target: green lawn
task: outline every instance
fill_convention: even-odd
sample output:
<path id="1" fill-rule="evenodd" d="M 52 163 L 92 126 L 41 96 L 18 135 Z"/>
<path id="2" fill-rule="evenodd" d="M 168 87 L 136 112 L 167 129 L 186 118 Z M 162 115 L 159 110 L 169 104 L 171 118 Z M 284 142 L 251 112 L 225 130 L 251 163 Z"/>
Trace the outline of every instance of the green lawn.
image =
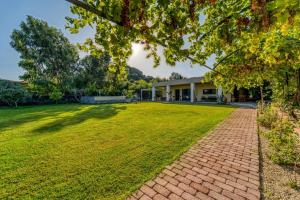
<path id="1" fill-rule="evenodd" d="M 157 173 L 165 166 L 170 163 L 206 133 L 230 114 L 234 108 L 220 106 L 186 105 L 151 103 L 139 103 L 137 104 L 78 105 L 58 105 L 27 107 L 15 109 L 0 109 L 0 199 L 13 198 L 28 199 L 32 198 L 65 199 L 123 199 Z"/>

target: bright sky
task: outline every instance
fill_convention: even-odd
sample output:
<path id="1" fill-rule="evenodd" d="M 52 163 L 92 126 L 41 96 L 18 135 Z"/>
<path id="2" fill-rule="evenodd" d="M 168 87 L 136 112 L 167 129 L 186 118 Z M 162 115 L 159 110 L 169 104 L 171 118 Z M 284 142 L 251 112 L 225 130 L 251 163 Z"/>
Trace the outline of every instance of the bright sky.
<path id="1" fill-rule="evenodd" d="M 93 37 L 93 30 L 83 30 L 78 34 L 70 34 L 69 31 L 64 29 L 65 23 L 65 16 L 71 15 L 69 9 L 69 3 L 64 0 L 1 0 L 0 15 L 0 78 L 14 80 L 18 80 L 19 75 L 22 75 L 23 71 L 18 65 L 19 59 L 19 55 L 10 45 L 10 36 L 13 30 L 14 29 L 18 29 L 21 21 L 25 20 L 27 15 L 29 15 L 47 21 L 49 25 L 61 29 L 65 36 L 73 43 L 82 43 L 88 37 Z M 151 59 L 146 59 L 146 54 L 143 50 L 143 46 L 136 44 L 133 45 L 134 53 L 128 61 L 128 64 L 141 70 L 147 75 L 163 77 L 168 77 L 173 72 L 177 72 L 187 77 L 201 76 L 207 71 L 205 68 L 197 65 L 192 67 L 189 62 L 181 63 L 177 63 L 175 67 L 168 66 L 163 59 L 160 66 L 156 68 L 153 68 L 153 63 Z M 206 63 L 210 66 L 212 66 L 214 59 L 209 59 Z M 160 51 L 160 55 L 163 56 L 162 51 Z"/>

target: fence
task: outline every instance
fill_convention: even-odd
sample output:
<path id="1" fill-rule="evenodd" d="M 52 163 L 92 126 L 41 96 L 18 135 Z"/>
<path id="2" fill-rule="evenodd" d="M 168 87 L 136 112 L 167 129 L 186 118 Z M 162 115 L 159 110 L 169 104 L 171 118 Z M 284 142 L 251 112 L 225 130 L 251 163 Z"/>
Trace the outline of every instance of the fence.
<path id="1" fill-rule="evenodd" d="M 86 104 L 94 104 L 111 103 L 122 103 L 131 102 L 131 99 L 127 99 L 126 96 L 83 96 L 80 101 L 81 103 Z"/>

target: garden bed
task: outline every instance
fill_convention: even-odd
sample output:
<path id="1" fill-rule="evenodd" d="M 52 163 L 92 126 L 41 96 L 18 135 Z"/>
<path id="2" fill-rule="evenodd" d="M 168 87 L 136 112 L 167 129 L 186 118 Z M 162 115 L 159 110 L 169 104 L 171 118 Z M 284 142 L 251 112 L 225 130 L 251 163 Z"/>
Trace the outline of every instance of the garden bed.
<path id="1" fill-rule="evenodd" d="M 261 158 L 262 162 L 261 171 L 262 184 L 263 194 L 263 199 L 279 200 L 283 200 L 300 199 L 300 190 L 291 188 L 291 178 L 296 178 L 298 185 L 300 182 L 300 168 L 298 167 L 294 168 L 293 166 L 286 166 L 275 164 L 271 161 L 268 155 L 270 150 L 269 148 L 268 141 L 262 136 L 260 136 Z"/>
<path id="2" fill-rule="evenodd" d="M 299 138 L 297 132 L 299 126 L 296 118 L 291 117 L 287 112 L 281 110 L 275 106 L 267 106 L 257 119 L 259 127 L 260 145 L 260 162 L 262 199 L 281 200 L 300 199 L 300 167 L 299 162 L 300 158 L 299 155 L 300 149 Z"/>

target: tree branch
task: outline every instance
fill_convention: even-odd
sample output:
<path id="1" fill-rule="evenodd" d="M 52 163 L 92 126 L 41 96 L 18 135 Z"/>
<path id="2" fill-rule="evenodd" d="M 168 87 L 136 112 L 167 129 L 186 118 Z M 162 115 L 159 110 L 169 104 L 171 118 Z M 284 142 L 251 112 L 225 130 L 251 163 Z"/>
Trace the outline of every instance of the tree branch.
<path id="1" fill-rule="evenodd" d="M 200 41 L 207 37 L 207 36 L 217 28 L 228 20 L 232 17 L 234 16 L 234 14 L 230 14 L 232 15 L 229 15 L 223 19 L 219 22 L 212 28 L 206 33 L 201 36 L 199 40 Z M 245 7 L 238 13 L 242 13 L 251 7 L 249 6 Z"/>
<path id="2" fill-rule="evenodd" d="M 109 17 L 103 14 L 104 13 L 100 11 L 96 8 L 80 0 L 65 0 L 72 4 L 79 7 L 84 9 L 94 14 L 111 22 L 121 27 L 123 27 L 122 23 L 115 21 Z M 133 31 L 148 38 L 157 44 L 161 46 L 166 48 L 167 47 L 164 42 L 160 41 L 159 39 L 152 35 L 145 33 L 143 33 L 139 30 L 133 27 L 129 27 L 130 31 Z M 224 75 L 213 68 L 205 64 L 204 64 L 200 66 L 202 66 L 206 68 L 219 74 Z M 190 55 L 186 57 L 193 62 L 197 62 L 199 63 L 196 59 L 192 58 Z"/>
<path id="3" fill-rule="evenodd" d="M 109 20 L 111 22 L 120 26 L 122 26 L 122 23 L 115 21 L 114 21 L 108 17 L 109 16 L 104 15 L 104 13 L 100 11 L 96 8 L 86 3 L 79 0 L 65 0 L 72 4 L 84 9 L 102 18 Z"/>
<path id="4" fill-rule="evenodd" d="M 219 65 L 228 58 L 230 57 L 241 49 L 241 48 L 238 49 L 230 53 L 221 59 L 218 63 L 214 65 L 213 69 L 216 69 L 218 65 Z"/>

